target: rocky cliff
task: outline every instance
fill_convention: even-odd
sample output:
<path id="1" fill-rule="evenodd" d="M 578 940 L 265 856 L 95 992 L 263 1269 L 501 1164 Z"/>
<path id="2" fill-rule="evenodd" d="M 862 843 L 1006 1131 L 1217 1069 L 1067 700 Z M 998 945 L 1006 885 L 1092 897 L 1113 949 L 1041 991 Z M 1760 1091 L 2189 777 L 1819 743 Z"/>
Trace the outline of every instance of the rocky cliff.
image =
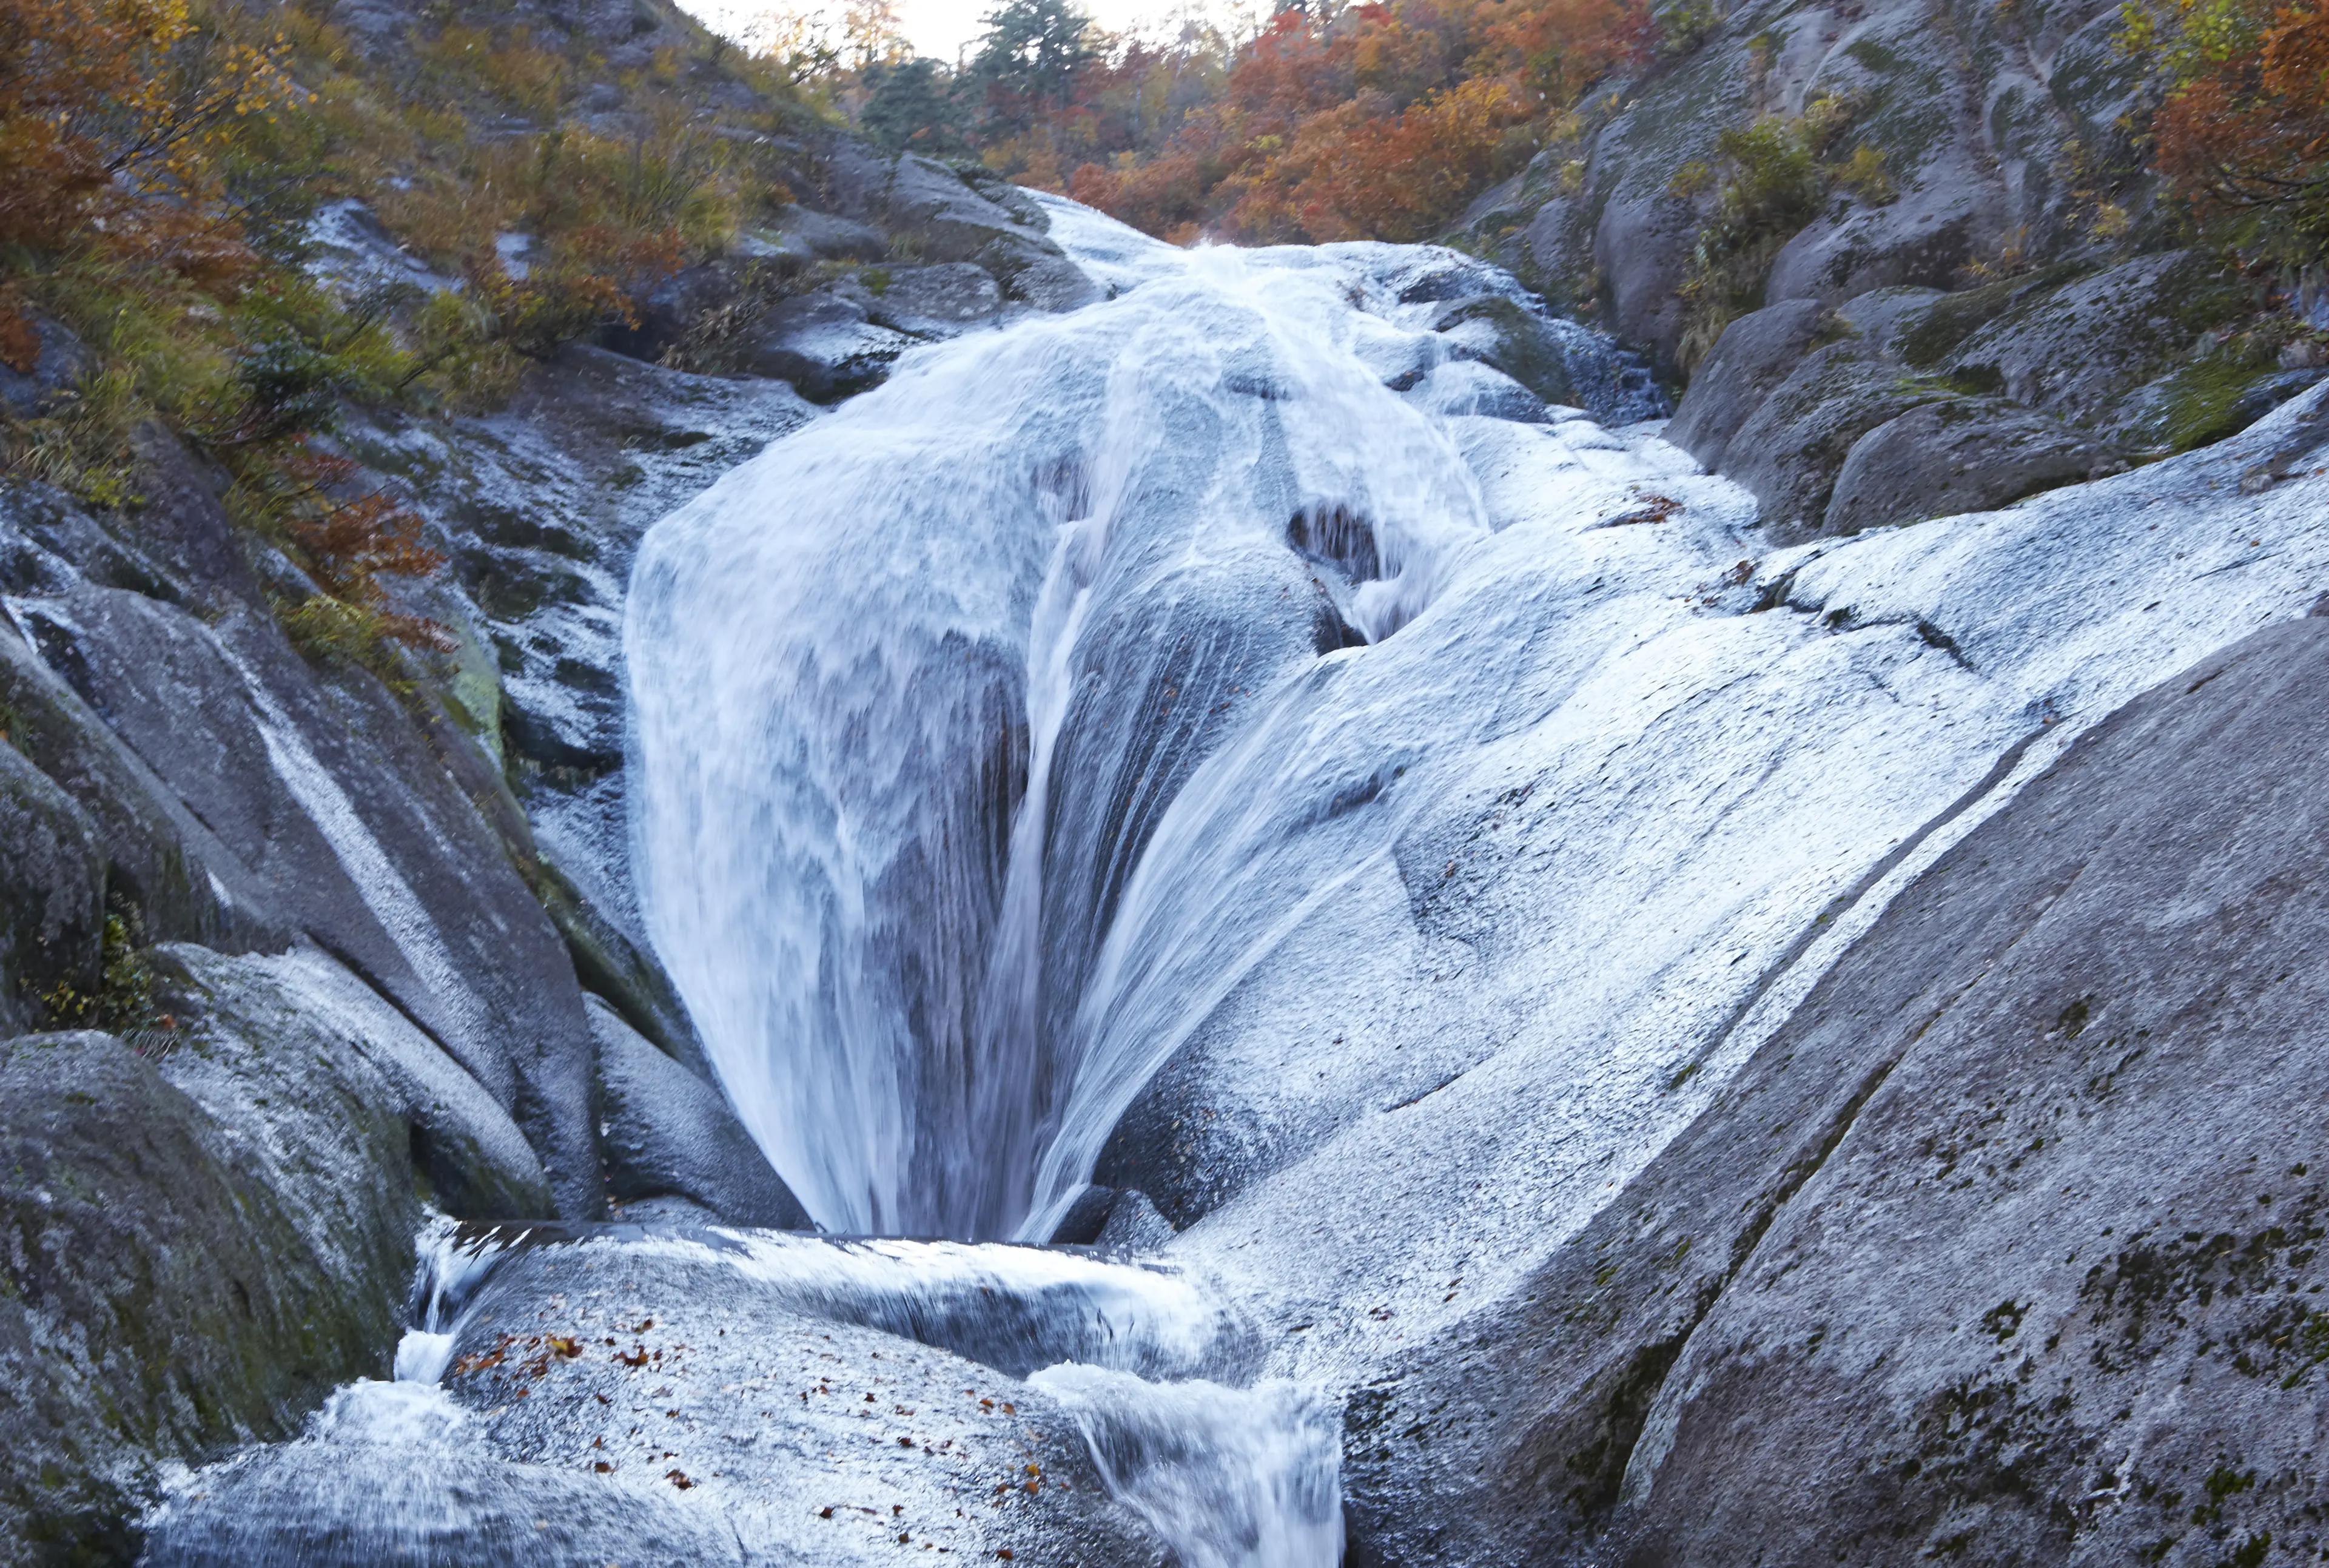
<path id="1" fill-rule="evenodd" d="M 2329 317 L 2317 281 L 2241 270 L 2192 243 L 2180 209 L 2162 193 L 2139 131 L 2161 90 L 2145 61 L 2121 47 L 2122 7 L 2100 4 L 1746 4 L 1722 15 L 1675 10 L 1674 54 L 1639 80 L 1615 83 L 1585 144 L 1559 148 L 1474 204 L 1466 239 L 1654 354 L 1665 373 L 1689 383 L 1671 439 L 1756 494 L 1766 527 L 1795 539 L 1993 506 L 2222 438 L 2322 376 Z"/>

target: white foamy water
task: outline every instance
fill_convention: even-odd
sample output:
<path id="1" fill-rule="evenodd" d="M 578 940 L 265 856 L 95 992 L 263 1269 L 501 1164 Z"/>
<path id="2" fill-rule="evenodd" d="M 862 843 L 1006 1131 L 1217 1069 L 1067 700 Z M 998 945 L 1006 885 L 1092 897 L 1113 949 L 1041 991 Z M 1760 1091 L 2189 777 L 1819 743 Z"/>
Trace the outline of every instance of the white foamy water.
<path id="1" fill-rule="evenodd" d="M 1382 383 L 1382 354 L 1430 339 L 1396 322 L 1398 282 L 1426 254 L 1383 246 L 1259 252 L 1171 250 L 1086 213 L 1057 224 L 1128 293 L 1083 311 L 927 351 L 881 388 L 771 448 L 648 534 L 634 577 L 627 636 L 635 701 L 638 861 L 649 928 L 748 1126 L 820 1225 L 854 1233 L 1008 1236 L 1062 1195 L 1042 1155 L 1094 1131 L 1063 1122 L 1083 1081 L 1127 1070 L 1081 1015 L 1090 968 L 1121 891 L 1182 776 L 1287 671 L 1343 643 L 1383 641 L 1432 602 L 1457 556 L 1488 533 L 1476 482 L 1439 420 Z"/>
<path id="2" fill-rule="evenodd" d="M 1335 1568 L 1342 1559 L 1344 1531 L 1338 1487 L 1341 1410 L 1314 1386 L 1276 1378 L 1240 1389 L 1201 1381 L 1159 1385 L 1096 1366 L 1062 1365 L 1039 1373 L 1030 1381 L 1057 1397 L 1072 1412 L 1110 1489 L 1174 1544 L 1185 1568 Z"/>

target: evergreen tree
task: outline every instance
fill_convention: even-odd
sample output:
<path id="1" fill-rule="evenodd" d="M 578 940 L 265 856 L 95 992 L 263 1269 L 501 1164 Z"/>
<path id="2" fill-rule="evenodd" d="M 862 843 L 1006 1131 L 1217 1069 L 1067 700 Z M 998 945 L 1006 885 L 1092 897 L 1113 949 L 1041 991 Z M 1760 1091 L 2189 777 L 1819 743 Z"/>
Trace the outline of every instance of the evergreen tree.
<path id="1" fill-rule="evenodd" d="M 1070 98 L 1074 73 L 1100 57 L 1091 40 L 1092 20 L 1067 0 L 1006 0 L 982 19 L 987 29 L 971 73 L 986 86 L 990 116 L 1022 129 L 1049 108 L 1065 108 Z"/>
<path id="2" fill-rule="evenodd" d="M 924 55 L 892 65 L 871 64 L 864 73 L 871 92 L 860 114 L 860 128 L 875 143 L 891 151 L 911 151 L 931 156 L 953 156 L 966 151 L 963 108 L 951 75 L 940 61 Z"/>

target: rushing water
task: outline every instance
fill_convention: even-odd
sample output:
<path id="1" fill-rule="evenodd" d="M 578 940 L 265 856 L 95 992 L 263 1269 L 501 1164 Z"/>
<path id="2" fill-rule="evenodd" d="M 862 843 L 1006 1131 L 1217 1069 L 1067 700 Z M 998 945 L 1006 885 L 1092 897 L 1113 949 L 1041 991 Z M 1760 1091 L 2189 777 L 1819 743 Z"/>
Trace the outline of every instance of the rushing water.
<path id="1" fill-rule="evenodd" d="M 1476 485 L 1435 413 L 1473 405 L 1491 371 L 1449 357 L 1416 320 L 1454 289 L 1508 279 L 1443 252 L 1383 246 L 1179 252 L 1061 204 L 1054 227 L 1122 297 L 908 359 L 887 384 L 784 440 L 655 527 L 642 547 L 628 608 L 638 870 L 649 930 L 746 1124 L 819 1224 L 847 1233 L 1043 1239 L 1125 1102 L 1167 1049 L 1190 977 L 1157 960 L 1187 933 L 1149 928 L 1137 951 L 1115 940 L 1127 886 L 1153 871 L 1151 840 L 1194 766 L 1287 682 L 1347 647 L 1389 638 L 1432 600 L 1455 554 L 1487 533 Z"/>
<path id="2" fill-rule="evenodd" d="M 1424 612 L 1489 524 L 1446 415 L 1533 411 L 1532 398 L 1427 327 L 1445 300 L 1515 288 L 1504 275 L 1446 251 L 1381 246 L 1183 252 L 1055 200 L 1052 233 L 1113 297 L 1067 317 L 1042 317 L 909 356 L 885 385 L 784 439 L 653 529 L 639 552 L 625 629 L 635 708 L 631 777 L 641 910 L 741 1119 L 828 1237 L 608 1229 L 429 1233 L 393 1380 L 344 1388 L 297 1440 L 184 1479 L 155 1521 L 154 1563 L 752 1560 L 763 1527 L 782 1556 L 798 1519 L 765 1511 L 800 1486 L 784 1454 L 816 1446 L 825 1383 L 800 1390 L 796 1436 L 770 1447 L 706 1415 L 712 1456 L 649 1455 L 721 1479 L 689 1497 L 624 1473 L 616 1384 L 474 1410 L 439 1386 L 457 1352 L 489 1358 L 480 1324 L 527 1324 L 540 1344 L 620 1347 L 609 1290 L 668 1288 L 661 1317 L 697 1315 L 662 1376 L 693 1356 L 723 1393 L 757 1385 L 787 1334 L 810 1334 L 820 1366 L 844 1327 L 912 1341 L 995 1370 L 1072 1422 L 1105 1488 L 1193 1568 L 1332 1568 L 1342 1553 L 1338 1401 L 1319 1386 L 1262 1379 L 1257 1338 L 1213 1287 L 1165 1268 L 1016 1244 L 1050 1237 L 1127 1104 L 1191 1029 L 1299 918 L 1380 851 L 1382 777 L 1313 777 L 1305 694 Z M 1574 378 L 1608 415 L 1652 412 L 1599 340 L 1561 326 Z M 1286 789 L 1271 798 L 1216 798 L 1277 756 Z M 1295 878 L 1261 849 L 1297 827 L 1317 848 Z"/>
<path id="3" fill-rule="evenodd" d="M 776 445 L 652 531 L 634 571 L 626 638 L 634 697 L 635 857 L 647 925 L 738 1110 L 816 1221 L 834 1232 L 1045 1240 L 1081 1187 L 1116 1118 L 1200 1016 L 1363 856 L 1315 869 L 1315 885 L 1256 898 L 1241 836 L 1271 832 L 1282 808 L 1174 812 L 1204 758 L 1223 746 L 1298 745 L 1302 685 L 1425 610 L 1459 553 L 1488 533 L 1481 496 L 1442 416 L 1531 406 L 1527 393 L 1425 328 L 1441 301 L 1513 288 L 1503 275 L 1446 252 L 1380 246 L 1183 252 L 1055 201 L 1052 232 L 1114 297 L 1106 303 L 910 357 L 885 385 Z M 1283 1383 L 1225 1388 L 1159 1355 L 1161 1325 L 1148 1321 L 1105 1356 L 1080 1350 L 1035 1378 L 1074 1415 L 1108 1485 L 1197 1568 L 1324 1568 L 1339 1558 L 1338 1409 L 1317 1390 Z M 1623 396 L 1608 348 L 1577 331 L 1572 373 L 1608 401 Z M 942 1310 L 944 1254 L 920 1252 L 907 1296 L 918 1323 Z M 1347 811 L 1389 784 L 1338 780 L 1312 817 Z M 1280 912 L 1247 926 L 1224 917 L 1235 892 L 1243 909 Z"/>

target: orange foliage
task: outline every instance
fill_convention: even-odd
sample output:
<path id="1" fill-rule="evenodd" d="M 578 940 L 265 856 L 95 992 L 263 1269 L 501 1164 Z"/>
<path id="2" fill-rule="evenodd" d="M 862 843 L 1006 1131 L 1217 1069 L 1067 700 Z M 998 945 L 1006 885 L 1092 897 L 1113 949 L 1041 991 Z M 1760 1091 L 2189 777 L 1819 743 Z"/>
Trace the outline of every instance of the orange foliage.
<path id="1" fill-rule="evenodd" d="M 2260 0 L 2187 1 L 2180 7 L 2186 38 L 2172 61 L 2178 78 L 2153 123 L 2157 165 L 2188 200 L 2201 221 L 2238 249 L 2297 264 L 2318 260 L 2329 247 L 2329 7 L 2266 9 Z"/>
<path id="2" fill-rule="evenodd" d="M 282 101 L 291 93 L 272 52 L 232 43 L 194 23 L 184 0 L 0 0 L 0 241 L 52 250 L 80 243 L 157 262 L 206 288 L 229 286 L 253 260 L 217 204 L 217 180 L 210 155 L 232 121 Z"/>
<path id="3" fill-rule="evenodd" d="M 305 485 L 286 523 L 316 579 L 334 600 L 368 614 L 382 638 L 415 647 L 446 652 L 455 645 L 445 628 L 431 620 L 393 610 L 377 577 L 381 574 L 427 577 L 444 565 L 445 557 L 424 543 L 421 517 L 383 492 L 374 491 L 344 502 L 331 501 L 328 491 L 348 485 L 359 473 L 358 466 L 345 458 L 301 450 L 286 461 L 285 468 Z"/>
<path id="4" fill-rule="evenodd" d="M 1447 226 L 1481 189 L 1519 168 L 1586 90 L 1612 71 L 1648 58 L 1655 31 L 1638 0 L 1397 0 L 1351 7 L 1323 26 L 1296 10 L 1282 11 L 1238 61 L 1218 99 L 1188 116 L 1176 135 L 1154 156 L 1082 165 L 1066 183 L 1072 195 L 1147 231 L 1184 239 L 1204 227 L 1241 241 L 1422 239 Z"/>

